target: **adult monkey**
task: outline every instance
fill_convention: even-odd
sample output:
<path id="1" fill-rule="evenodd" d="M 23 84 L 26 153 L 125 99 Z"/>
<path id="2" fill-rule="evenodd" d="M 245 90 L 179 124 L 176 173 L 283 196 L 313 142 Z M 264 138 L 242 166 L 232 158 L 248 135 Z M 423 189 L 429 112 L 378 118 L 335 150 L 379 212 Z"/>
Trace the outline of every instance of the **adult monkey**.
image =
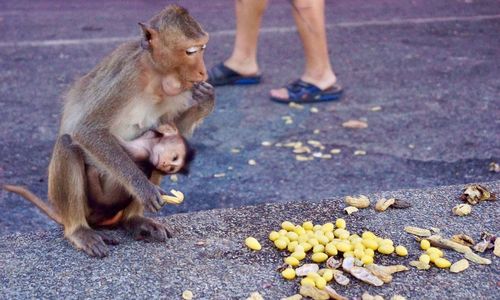
<path id="1" fill-rule="evenodd" d="M 90 255 L 102 257 L 108 254 L 107 244 L 113 241 L 90 227 L 86 219 L 89 211 L 86 193 L 85 165 L 93 166 L 117 180 L 134 196 L 130 204 L 124 209 L 122 225 L 136 237 L 163 241 L 172 234 L 168 227 L 143 216 L 144 208 L 156 211 L 162 207 L 161 189 L 149 181 L 119 144 L 115 136 L 128 140 L 134 139 L 142 133 L 162 122 L 174 122 L 182 135 L 190 135 L 196 124 L 213 110 L 214 102 L 213 88 L 203 81 L 207 78 L 203 55 L 209 36 L 184 8 L 173 5 L 167 7 L 149 21 L 147 25 L 140 23 L 143 33 L 142 40 L 121 45 L 90 72 L 75 83 L 66 95 L 59 133 L 54 148 L 49 167 L 48 197 L 61 217 L 65 236 L 76 248 L 81 249 Z M 83 151 L 75 151 L 61 137 L 68 133 Z"/>

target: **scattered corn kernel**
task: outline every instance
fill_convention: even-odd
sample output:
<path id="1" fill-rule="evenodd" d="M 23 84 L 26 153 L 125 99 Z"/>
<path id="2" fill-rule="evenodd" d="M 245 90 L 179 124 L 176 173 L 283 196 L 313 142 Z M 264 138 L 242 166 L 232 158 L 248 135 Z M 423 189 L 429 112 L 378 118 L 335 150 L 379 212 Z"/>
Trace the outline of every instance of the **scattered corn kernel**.
<path id="1" fill-rule="evenodd" d="M 320 253 L 324 252 L 325 248 L 325 246 L 321 244 L 314 246 L 313 249 L 313 253 Z"/>
<path id="2" fill-rule="evenodd" d="M 271 231 L 269 235 L 269 239 L 274 242 L 276 240 L 280 237 L 280 234 L 279 233 L 275 231 Z"/>
<path id="3" fill-rule="evenodd" d="M 430 263 L 430 259 L 429 255 L 425 254 L 422 254 L 421 256 L 420 254 L 419 261 L 425 264 L 429 264 Z"/>
<path id="4" fill-rule="evenodd" d="M 379 246 L 376 240 L 372 239 L 364 239 L 363 238 L 362 243 L 366 248 L 374 250 L 377 250 Z"/>
<path id="5" fill-rule="evenodd" d="M 366 231 L 362 233 L 362 238 L 365 239 L 369 239 L 374 240 L 376 239 L 376 235 L 373 233 L 369 231 Z"/>
<path id="6" fill-rule="evenodd" d="M 346 252 L 352 250 L 352 245 L 350 243 L 342 241 L 342 242 L 337 243 L 336 247 L 338 251 L 342 252 Z"/>
<path id="7" fill-rule="evenodd" d="M 449 268 L 451 266 L 451 262 L 444 258 L 440 258 L 442 257 L 438 258 L 434 261 L 434 263 L 435 265 L 440 268 Z"/>
<path id="8" fill-rule="evenodd" d="M 290 256 L 295 258 L 300 261 L 304 259 L 306 255 L 305 252 L 298 252 L 296 251 L 292 253 L 291 254 Z"/>
<path id="9" fill-rule="evenodd" d="M 295 270 L 291 268 L 287 268 L 281 272 L 282 275 L 285 279 L 290 280 L 294 279 L 296 275 Z"/>
<path id="10" fill-rule="evenodd" d="M 340 218 L 336 220 L 335 224 L 337 228 L 345 229 L 346 227 L 346 221 L 344 219 Z"/>
<path id="11" fill-rule="evenodd" d="M 420 245 L 420 246 L 422 250 L 426 250 L 430 248 L 430 242 L 428 240 L 425 239 L 421 240 Z"/>
<path id="12" fill-rule="evenodd" d="M 286 235 L 290 240 L 291 241 L 297 241 L 298 237 L 298 234 L 293 231 L 291 231 L 286 234 Z"/>
<path id="13" fill-rule="evenodd" d="M 319 271 L 323 271 L 324 272 L 320 273 L 322 277 L 327 281 L 325 282 L 330 282 L 333 278 L 333 270 L 329 269 L 323 269 Z"/>
<path id="14" fill-rule="evenodd" d="M 328 259 L 328 255 L 322 252 L 320 252 L 312 254 L 311 259 L 313 261 L 317 263 L 320 263 L 326 261 Z"/>
<path id="15" fill-rule="evenodd" d="M 375 253 L 373 249 L 368 248 L 364 250 L 365 255 L 372 256 L 370 257 L 374 257 Z"/>
<path id="16" fill-rule="evenodd" d="M 301 285 L 304 286 L 310 286 L 315 287 L 315 280 L 313 278 L 309 277 L 306 277 L 301 280 Z"/>
<path id="17" fill-rule="evenodd" d="M 259 242 L 253 237 L 248 237 L 245 239 L 245 243 L 247 247 L 253 250 L 261 250 L 261 246 Z"/>
<path id="18" fill-rule="evenodd" d="M 324 278 L 320 276 L 321 277 L 316 277 L 314 280 L 315 286 L 319 289 L 321 290 L 325 288 L 327 283 L 327 282 Z"/>
<path id="19" fill-rule="evenodd" d="M 393 246 L 389 244 L 383 244 L 376 250 L 379 252 L 383 254 L 389 255 L 389 254 L 393 253 L 395 249 L 394 246 Z"/>
<path id="20" fill-rule="evenodd" d="M 318 231 L 322 229 L 322 226 L 318 224 L 314 225 L 312 230 L 314 231 Z"/>
<path id="21" fill-rule="evenodd" d="M 193 294 L 190 290 L 186 290 L 184 291 L 183 291 L 182 295 L 182 299 L 186 300 L 190 300 L 193 299 Z"/>
<path id="22" fill-rule="evenodd" d="M 297 245 L 298 247 L 298 243 L 297 241 L 293 241 L 289 243 L 287 247 L 287 250 L 290 252 L 294 252 L 296 247 Z"/>
<path id="23" fill-rule="evenodd" d="M 366 265 L 373 264 L 374 261 L 372 256 L 366 255 L 365 253 L 365 255 L 361 257 L 361 261 Z"/>
<path id="24" fill-rule="evenodd" d="M 333 256 L 338 254 L 338 250 L 337 249 L 333 243 L 328 243 L 325 247 L 325 251 L 328 255 Z"/>
<path id="25" fill-rule="evenodd" d="M 396 254 L 400 256 L 406 256 L 408 255 L 408 251 L 407 250 L 404 246 L 400 245 L 399 245 L 394 249 L 396 250 Z"/>
<path id="26" fill-rule="evenodd" d="M 350 257 L 354 257 L 354 255 L 353 251 L 346 251 L 348 252 L 344 252 L 343 255 L 344 258 Z"/>
<path id="27" fill-rule="evenodd" d="M 307 221 L 303 223 L 302 226 L 305 230 L 312 230 L 314 226 L 312 222 L 311 221 Z"/>
<path id="28" fill-rule="evenodd" d="M 286 257 L 284 260 L 285 263 L 293 267 L 295 267 L 299 265 L 300 263 L 300 261 L 296 258 L 292 256 L 288 256 L 290 257 Z"/>
<path id="29" fill-rule="evenodd" d="M 327 223 L 323 224 L 322 229 L 322 231 L 326 233 L 326 232 L 330 232 L 334 230 L 334 224 L 329 222 L 330 223 Z"/>
<path id="30" fill-rule="evenodd" d="M 288 231 L 292 231 L 295 229 L 295 225 L 292 222 L 288 221 L 283 221 L 281 225 L 282 229 L 284 229 Z"/>
<path id="31" fill-rule="evenodd" d="M 288 244 L 286 240 L 285 240 L 282 237 L 278 238 L 278 239 L 274 241 L 275 246 L 280 250 L 283 250 L 288 247 L 287 246 Z"/>
<path id="32" fill-rule="evenodd" d="M 437 254 L 439 257 L 443 257 L 444 255 L 444 253 L 439 248 L 433 247 L 431 247 L 427 249 L 426 252 L 429 255 L 433 254 Z"/>

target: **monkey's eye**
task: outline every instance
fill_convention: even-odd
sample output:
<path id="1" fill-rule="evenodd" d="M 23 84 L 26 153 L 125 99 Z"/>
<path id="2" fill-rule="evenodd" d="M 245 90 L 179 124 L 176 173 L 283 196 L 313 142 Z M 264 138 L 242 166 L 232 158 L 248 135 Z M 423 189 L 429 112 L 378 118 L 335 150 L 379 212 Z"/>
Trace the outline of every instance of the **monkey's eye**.
<path id="1" fill-rule="evenodd" d="M 174 161 L 177 161 L 178 157 L 179 156 L 175 155 L 172 160 L 172 161 L 176 162 Z"/>
<path id="2" fill-rule="evenodd" d="M 195 46 L 191 47 L 186 50 L 186 54 L 189 55 L 189 56 L 194 54 L 198 52 L 199 48 Z"/>

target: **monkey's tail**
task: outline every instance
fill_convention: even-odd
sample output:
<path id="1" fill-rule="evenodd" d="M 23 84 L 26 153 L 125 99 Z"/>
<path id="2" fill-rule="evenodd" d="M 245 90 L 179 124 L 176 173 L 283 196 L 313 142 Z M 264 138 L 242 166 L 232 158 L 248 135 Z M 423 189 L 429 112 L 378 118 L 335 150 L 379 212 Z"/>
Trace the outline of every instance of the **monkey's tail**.
<path id="1" fill-rule="evenodd" d="M 23 197 L 32 203 L 41 210 L 45 214 L 56 222 L 62 224 L 61 218 L 47 203 L 35 195 L 26 188 L 20 186 L 4 184 L 2 188 L 7 191 L 15 193 Z"/>

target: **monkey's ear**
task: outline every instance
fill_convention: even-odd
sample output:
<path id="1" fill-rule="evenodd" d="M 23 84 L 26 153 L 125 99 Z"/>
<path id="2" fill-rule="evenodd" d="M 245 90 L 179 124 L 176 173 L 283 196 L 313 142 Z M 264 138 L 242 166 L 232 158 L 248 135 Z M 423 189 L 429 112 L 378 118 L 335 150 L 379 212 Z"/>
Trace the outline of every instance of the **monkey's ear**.
<path id="1" fill-rule="evenodd" d="M 166 124 L 162 124 L 156 128 L 156 131 L 165 136 L 178 135 L 179 133 L 178 128 L 172 123 L 164 123 Z"/>
<path id="2" fill-rule="evenodd" d="M 143 33 L 143 37 L 141 41 L 141 47 L 146 50 L 151 50 L 152 48 L 152 41 L 158 38 L 158 32 L 154 29 L 140 22 L 138 23 L 141 28 Z"/>

